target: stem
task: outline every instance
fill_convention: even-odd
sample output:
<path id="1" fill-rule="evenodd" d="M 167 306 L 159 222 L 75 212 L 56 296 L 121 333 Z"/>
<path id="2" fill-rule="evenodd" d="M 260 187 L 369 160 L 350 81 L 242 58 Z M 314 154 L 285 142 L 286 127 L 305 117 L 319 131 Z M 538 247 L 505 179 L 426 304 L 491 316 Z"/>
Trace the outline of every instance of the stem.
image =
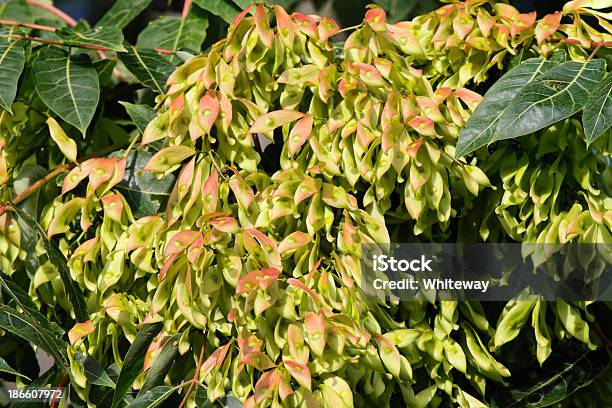
<path id="1" fill-rule="evenodd" d="M 182 12 L 181 18 L 184 19 L 187 17 L 192 1 L 193 0 L 185 0 Z"/>
<path id="2" fill-rule="evenodd" d="M 11 20 L 6 20 L 0 19 L 0 25 L 4 25 L 19 26 L 35 29 L 43 31 L 49 31 L 53 32 L 56 31 L 56 27 L 42 25 L 23 22 L 19 21 Z"/>
<path id="3" fill-rule="evenodd" d="M 183 408 L 186 403 L 189 396 L 197 380 L 202 363 L 205 350 L 206 342 L 206 338 L 204 338 L 203 343 L 198 360 L 194 374 L 189 387 L 179 406 L 179 408 Z"/>
<path id="4" fill-rule="evenodd" d="M 546 42 L 561 42 L 563 43 L 577 45 L 581 45 L 581 43 L 579 40 L 566 38 L 561 39 L 557 39 L 553 38 L 551 39 L 547 39 Z M 602 42 L 592 41 L 590 46 L 608 47 L 612 47 L 612 41 L 604 41 Z"/>
<path id="5" fill-rule="evenodd" d="M 20 40 L 24 40 L 43 43 L 43 44 L 47 44 L 61 46 L 65 46 L 83 48 L 101 51 L 111 51 L 112 49 L 107 47 L 95 45 L 85 44 L 81 44 L 69 45 L 63 42 L 59 41 L 49 40 L 37 37 L 25 36 L 20 35 L 2 34 L 0 38 L 12 38 Z"/>
<path id="6" fill-rule="evenodd" d="M 336 32 L 333 36 L 334 36 L 347 31 L 354 30 L 361 28 L 363 25 L 363 23 L 361 23 L 356 25 L 343 28 Z"/>
<path id="7" fill-rule="evenodd" d="M 43 2 L 39 0 L 27 0 L 28 4 L 39 8 L 47 11 L 53 14 L 61 19 L 66 22 L 68 26 L 73 27 L 77 25 L 77 21 L 67 14 L 59 9 L 50 4 Z"/>
<path id="8" fill-rule="evenodd" d="M 64 375 L 58 384 L 56 389 L 60 390 L 68 381 L 69 377 L 68 375 Z M 57 394 L 55 394 L 51 402 L 51 408 L 55 408 L 59 402 L 57 398 Z"/>

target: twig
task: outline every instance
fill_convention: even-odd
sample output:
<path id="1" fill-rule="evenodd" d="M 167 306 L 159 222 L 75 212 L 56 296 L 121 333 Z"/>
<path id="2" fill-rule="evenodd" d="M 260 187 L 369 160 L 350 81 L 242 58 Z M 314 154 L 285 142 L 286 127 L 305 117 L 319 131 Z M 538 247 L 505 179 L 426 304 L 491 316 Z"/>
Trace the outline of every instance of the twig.
<path id="1" fill-rule="evenodd" d="M 67 23 L 68 26 L 73 27 L 77 25 L 77 21 L 67 14 L 61 10 L 57 8 L 52 5 L 39 0 L 27 0 L 28 4 L 39 8 L 47 11 L 55 15 Z"/>
<path id="2" fill-rule="evenodd" d="M 198 360 L 192 380 L 190 381 L 190 385 L 183 398 L 178 408 L 183 408 L 186 403 L 189 396 L 197 380 L 202 363 L 205 350 L 206 342 L 206 338 L 204 338 L 203 343 Z"/>

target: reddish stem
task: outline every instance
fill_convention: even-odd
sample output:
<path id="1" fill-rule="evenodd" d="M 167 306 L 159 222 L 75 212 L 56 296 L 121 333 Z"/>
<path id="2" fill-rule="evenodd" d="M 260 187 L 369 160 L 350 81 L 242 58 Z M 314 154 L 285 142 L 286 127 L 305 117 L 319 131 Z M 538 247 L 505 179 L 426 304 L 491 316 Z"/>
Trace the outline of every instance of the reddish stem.
<path id="1" fill-rule="evenodd" d="M 5 34 L 1 34 L 0 37 L 4 38 L 8 38 L 21 39 L 31 41 L 38 42 L 46 44 L 62 46 L 68 46 L 68 45 L 60 41 L 49 40 L 36 37 L 17 35 Z M 81 44 L 77 45 L 73 45 L 76 47 L 90 49 L 100 51 L 111 51 L 112 49 L 107 47 L 95 45 L 85 44 Z"/>
<path id="2" fill-rule="evenodd" d="M 61 389 L 68 381 L 68 375 L 64 375 L 60 381 L 57 386 L 57 390 L 61 390 Z M 56 408 L 56 407 L 58 403 L 57 394 L 54 394 L 54 396 L 52 400 L 51 399 L 51 403 L 50 407 L 52 408 Z"/>
<path id="3" fill-rule="evenodd" d="M 12 20 L 6 20 L 0 19 L 0 25 L 22 26 L 24 27 L 41 30 L 44 31 L 56 31 L 56 27 L 47 26 L 43 25 L 29 23 Z"/>
<path id="4" fill-rule="evenodd" d="M 581 45 L 581 41 L 574 39 L 564 38 L 562 39 L 547 39 L 546 42 L 560 42 L 564 43 L 577 45 Z M 592 46 L 603 47 L 612 47 L 612 41 L 605 41 L 601 42 L 595 41 L 591 41 L 591 48 Z"/>
<path id="5" fill-rule="evenodd" d="M 27 3 L 31 5 L 47 11 L 55 15 L 67 23 L 68 26 L 73 27 L 77 25 L 77 21 L 70 16 L 59 9 L 50 4 L 43 2 L 39 0 L 27 0 Z"/>
<path id="6" fill-rule="evenodd" d="M 185 0 L 182 12 L 181 18 L 184 19 L 187 17 L 192 1 L 193 0 Z"/>
<path id="7" fill-rule="evenodd" d="M 205 349 L 206 344 L 206 340 L 204 337 L 203 343 L 198 360 L 194 374 L 193 378 L 190 382 L 190 385 L 183 398 L 178 408 L 183 408 L 186 403 L 189 396 L 192 390 L 196 383 L 203 360 Z"/>

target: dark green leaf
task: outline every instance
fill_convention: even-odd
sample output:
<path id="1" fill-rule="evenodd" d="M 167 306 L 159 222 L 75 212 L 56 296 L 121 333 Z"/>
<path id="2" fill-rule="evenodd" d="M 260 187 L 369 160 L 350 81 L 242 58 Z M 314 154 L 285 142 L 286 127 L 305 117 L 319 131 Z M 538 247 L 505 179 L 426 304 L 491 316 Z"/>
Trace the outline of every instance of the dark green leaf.
<path id="1" fill-rule="evenodd" d="M 170 74 L 174 71 L 175 67 L 165 59 L 161 58 L 157 52 L 147 49 L 139 49 L 129 45 L 127 54 L 120 54 L 120 59 L 131 73 L 145 85 L 160 94 L 164 92 L 166 82 Z"/>
<path id="2" fill-rule="evenodd" d="M 180 336 L 176 335 L 167 340 L 149 370 L 144 384 L 137 395 L 141 396 L 156 387 L 162 385 L 166 376 L 178 354 L 178 348 L 174 341 Z"/>
<path id="3" fill-rule="evenodd" d="M 17 85 L 24 67 L 25 57 L 25 52 L 23 47 L 19 45 L 20 41 L 4 38 L 0 38 L 0 106 L 12 113 L 11 106 L 15 98 L 17 91 Z"/>
<path id="4" fill-rule="evenodd" d="M 515 67 L 502 76 L 486 93 L 484 97 L 461 131 L 459 137 L 456 150 L 456 156 L 462 156 L 472 152 L 496 140 L 495 130 L 499 119 L 509 106 L 513 99 L 525 85 L 533 81 L 544 72 L 559 64 L 553 60 L 543 60 L 536 57 L 525 61 Z"/>
<path id="5" fill-rule="evenodd" d="M 19 174 L 15 177 L 13 185 L 15 190 L 15 193 L 18 194 L 26 190 L 32 184 L 46 175 L 47 171 L 42 166 L 35 164 L 28 164 L 19 169 Z M 42 207 L 44 204 L 40 202 L 41 194 L 42 189 L 40 189 L 19 204 L 19 207 L 31 215 L 36 218 L 38 217 Z"/>
<path id="6" fill-rule="evenodd" d="M 103 60 L 99 60 L 94 62 L 94 66 L 98 75 L 100 86 L 105 86 L 109 84 L 112 78 L 113 72 L 117 63 L 117 60 L 111 59 L 105 59 Z"/>
<path id="7" fill-rule="evenodd" d="M 129 22 L 133 20 L 137 16 L 148 7 L 152 0 L 116 0 L 110 10 L 100 19 L 96 25 L 96 27 L 117 27 L 121 29 L 127 26 Z"/>
<path id="8" fill-rule="evenodd" d="M 214 405 L 208 400 L 207 391 L 205 388 L 201 387 L 196 390 L 195 398 L 196 406 L 199 408 L 214 408 Z"/>
<path id="9" fill-rule="evenodd" d="M 19 286 L 8 278 L 1 274 L 0 275 L 0 288 L 12 298 L 16 308 L 36 321 L 39 325 L 41 329 L 47 331 L 50 336 L 63 337 L 64 331 L 56 323 L 50 321 L 42 314 L 40 312 L 29 294 Z"/>
<path id="10" fill-rule="evenodd" d="M 174 393 L 177 389 L 177 387 L 170 387 L 165 385 L 161 385 L 154 388 L 150 390 L 144 394 L 136 398 L 133 402 L 128 405 L 128 408 L 155 408 L 159 406 Z"/>
<path id="11" fill-rule="evenodd" d="M 612 75 L 608 74 L 597 86 L 590 95 L 583 112 L 583 121 L 586 141 L 589 146 L 592 143 L 607 131 L 612 125 Z"/>
<path id="12" fill-rule="evenodd" d="M 201 8 L 215 15 L 220 17 L 229 24 L 233 19 L 241 10 L 237 7 L 229 0 L 194 0 L 194 3 Z"/>
<path id="13" fill-rule="evenodd" d="M 143 133 L 148 123 L 157 115 L 154 109 L 147 105 L 142 105 L 132 104 L 127 102 L 121 101 L 120 104 L 124 106 L 128 114 L 140 132 Z"/>
<path id="14" fill-rule="evenodd" d="M 175 51 L 185 48 L 195 50 L 199 50 L 206 36 L 206 30 L 208 26 L 208 20 L 205 12 L 196 7 L 190 11 L 185 19 L 177 17 L 172 17 L 164 16 L 150 23 L 139 35 L 137 41 L 138 48 L 147 48 L 151 49 L 160 48 Z"/>
<path id="15" fill-rule="evenodd" d="M 101 46 L 117 52 L 125 52 L 126 50 L 123 45 L 124 38 L 121 29 L 117 27 L 95 27 L 95 28 L 83 31 L 78 31 L 67 28 L 63 28 L 55 31 L 62 41 L 69 45 L 76 46 L 86 45 Z"/>
<path id="16" fill-rule="evenodd" d="M 17 216 L 17 220 L 27 228 L 31 230 L 36 238 L 34 242 L 41 242 L 51 263 L 56 267 L 65 288 L 68 298 L 72 305 L 75 313 L 75 318 L 79 323 L 89 319 L 87 308 L 83 294 L 77 283 L 71 279 L 66 259 L 58 247 L 56 243 L 49 239 L 47 235 L 40 225 L 28 214 L 19 208 L 13 207 Z M 29 254 L 34 256 L 36 254 Z"/>
<path id="17" fill-rule="evenodd" d="M 28 385 L 24 390 L 42 388 L 42 387 L 51 385 L 52 386 L 57 384 L 53 380 L 57 376 L 57 371 L 55 366 L 53 366 Z M 10 405 L 11 408 L 39 408 L 39 403 L 28 401 L 22 402 L 16 402 Z"/>
<path id="18" fill-rule="evenodd" d="M 142 327 L 138 333 L 134 341 L 130 347 L 124 360 L 113 396 L 112 408 L 118 407 L 124 399 L 125 395 L 138 375 L 142 372 L 143 365 L 146 352 L 152 340 L 161 330 L 164 325 L 160 322 L 147 324 Z"/>
<path id="19" fill-rule="evenodd" d="M 41 328 L 39 322 L 24 314 L 16 311 L 15 309 L 5 305 L 0 305 L 0 328 L 1 328 L 26 340 L 46 351 L 62 369 L 68 370 L 68 362 L 65 353 L 66 344 L 57 337 L 52 335 L 47 331 Z"/>
<path id="20" fill-rule="evenodd" d="M 92 356 L 86 355 L 81 354 L 77 360 L 78 362 L 82 364 L 87 378 L 91 384 L 107 387 L 114 388 L 115 384 L 105 371 L 100 365 Z"/>
<path id="21" fill-rule="evenodd" d="M 168 196 L 175 182 L 175 177 L 172 173 L 158 180 L 151 172 L 144 171 L 145 166 L 153 155 L 149 152 L 143 151 L 131 151 L 126 158 L 126 167 L 123 181 L 116 187 L 126 199 L 136 217 L 140 217 L 157 214 L 160 204 L 155 196 Z"/>
<path id="22" fill-rule="evenodd" d="M 0 2 L 0 19 L 9 20 L 19 21 L 29 23 L 33 22 L 32 15 L 31 11 L 27 4 L 26 0 L 10 0 L 5 2 Z"/>
<path id="23" fill-rule="evenodd" d="M 609 358 L 606 351 L 587 351 L 580 354 L 570 351 L 564 352 L 559 350 L 550 357 L 541 369 L 529 368 L 529 375 L 518 375 L 514 373 L 510 380 L 510 386 L 494 395 L 491 402 L 491 408 L 536 408 L 556 406 L 578 390 L 590 384 L 594 378 L 607 367 Z"/>
<path id="24" fill-rule="evenodd" d="M 534 132 L 568 117 L 579 111 L 585 106 L 590 93 L 605 75 L 605 61 L 600 58 L 583 63 L 570 61 L 551 69 L 521 89 L 500 118 L 495 134 L 495 140 L 511 139 Z"/>
<path id="25" fill-rule="evenodd" d="M 77 128 L 84 134 L 91 121 L 96 110 L 99 98 L 99 83 L 97 73 L 93 66 L 72 60 L 66 51 L 58 47 L 47 47 L 42 49 L 34 61 L 33 66 L 33 74 L 36 91 L 47 106 L 64 120 Z"/>
<path id="26" fill-rule="evenodd" d="M 15 370 L 11 367 L 8 364 L 4 359 L 0 357 L 0 372 L 11 374 L 25 378 L 29 380 L 31 379 L 22 374 Z"/>

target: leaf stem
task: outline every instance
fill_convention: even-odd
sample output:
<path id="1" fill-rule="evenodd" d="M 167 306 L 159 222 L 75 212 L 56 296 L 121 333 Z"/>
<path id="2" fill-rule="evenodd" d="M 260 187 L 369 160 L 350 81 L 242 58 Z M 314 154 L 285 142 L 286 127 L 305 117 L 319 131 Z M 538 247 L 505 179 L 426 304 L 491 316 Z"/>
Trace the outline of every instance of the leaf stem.
<path id="1" fill-rule="evenodd" d="M 202 347 L 201 348 L 197 364 L 195 370 L 194 375 L 190 383 L 189 387 L 184 396 L 178 408 L 183 408 L 186 403 L 189 396 L 194 386 L 197 382 L 197 380 L 202 363 L 205 350 L 206 342 L 206 338 L 204 338 Z"/>
<path id="2" fill-rule="evenodd" d="M 50 4 L 44 2 L 40 0 L 27 0 L 28 4 L 49 12 L 53 14 L 61 19 L 66 22 L 68 26 L 73 27 L 77 25 L 77 21 L 67 14 L 66 13 Z"/>
<path id="3" fill-rule="evenodd" d="M 57 28 L 55 27 L 24 22 L 13 20 L 8 20 L 0 19 L 0 25 L 4 25 L 19 26 L 35 29 L 43 31 L 49 31 L 54 32 Z"/>
<path id="4" fill-rule="evenodd" d="M 39 42 L 45 44 L 61 46 L 74 47 L 83 48 L 101 51 L 110 51 L 113 49 L 103 46 L 94 45 L 88 44 L 71 44 L 69 45 L 61 41 L 49 40 L 37 37 L 19 35 L 7 34 L 1 34 L 0 38 L 12 38 L 20 40 L 25 40 L 35 42 Z"/>
<path id="5" fill-rule="evenodd" d="M 192 1 L 193 0 L 185 0 L 182 11 L 181 18 L 184 19 L 186 18 L 189 12 Z"/>

